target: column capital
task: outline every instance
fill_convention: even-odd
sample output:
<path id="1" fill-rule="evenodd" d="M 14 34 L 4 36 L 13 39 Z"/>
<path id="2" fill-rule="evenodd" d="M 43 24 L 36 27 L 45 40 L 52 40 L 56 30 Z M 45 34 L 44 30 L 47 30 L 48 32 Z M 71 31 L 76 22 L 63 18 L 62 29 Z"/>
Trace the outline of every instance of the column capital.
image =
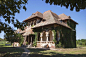
<path id="1" fill-rule="evenodd" d="M 49 36 L 49 32 L 46 32 L 46 36 Z"/>
<path id="2" fill-rule="evenodd" d="M 43 35 L 43 33 L 40 33 L 40 37 L 44 36 Z"/>
<path id="3" fill-rule="evenodd" d="M 43 34 L 41 31 L 40 36 L 42 42 L 42 38 Z"/>
<path id="4" fill-rule="evenodd" d="M 48 41 L 49 32 L 47 30 L 46 35 L 46 41 Z"/>
<path id="5" fill-rule="evenodd" d="M 52 30 L 52 36 L 54 36 L 54 32 Z"/>

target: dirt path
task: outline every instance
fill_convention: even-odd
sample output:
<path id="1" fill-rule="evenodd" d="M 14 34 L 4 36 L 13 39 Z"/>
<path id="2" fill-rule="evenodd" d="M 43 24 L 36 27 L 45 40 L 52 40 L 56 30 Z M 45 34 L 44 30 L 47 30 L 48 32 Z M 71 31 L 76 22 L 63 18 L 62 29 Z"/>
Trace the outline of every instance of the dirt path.
<path id="1" fill-rule="evenodd" d="M 31 57 L 29 56 L 30 52 L 28 49 L 23 47 L 23 49 L 26 51 L 22 53 L 21 57 Z"/>

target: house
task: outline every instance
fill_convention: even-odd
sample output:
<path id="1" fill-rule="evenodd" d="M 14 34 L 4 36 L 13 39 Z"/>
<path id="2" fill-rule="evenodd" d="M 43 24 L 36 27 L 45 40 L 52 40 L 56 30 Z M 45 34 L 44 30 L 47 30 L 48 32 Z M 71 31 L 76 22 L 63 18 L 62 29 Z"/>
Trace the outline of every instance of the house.
<path id="1" fill-rule="evenodd" d="M 58 42 L 61 42 L 62 47 L 69 48 L 77 47 L 76 46 L 76 25 L 79 24 L 72 19 L 71 18 L 71 17 L 64 14 L 62 14 L 58 15 L 54 13 L 50 10 L 47 11 L 43 13 L 43 14 L 37 11 L 38 12 L 34 13 L 29 17 L 22 22 L 27 22 L 28 24 L 22 32 L 22 30 L 18 30 L 20 34 L 21 33 L 24 37 L 24 44 L 23 42 L 24 46 L 27 41 L 29 45 L 30 44 L 34 44 L 35 43 L 37 47 L 43 47 L 47 45 L 51 48 L 55 48 L 56 45 L 60 43 Z"/>

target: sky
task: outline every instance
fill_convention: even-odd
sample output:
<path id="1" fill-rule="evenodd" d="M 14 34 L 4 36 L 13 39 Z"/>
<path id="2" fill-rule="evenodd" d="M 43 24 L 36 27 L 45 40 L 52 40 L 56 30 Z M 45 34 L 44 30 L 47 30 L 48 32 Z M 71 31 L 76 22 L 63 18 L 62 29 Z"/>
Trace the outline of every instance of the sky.
<path id="1" fill-rule="evenodd" d="M 38 11 L 42 13 L 44 13 L 46 11 L 50 10 L 58 15 L 62 14 L 63 13 L 67 15 L 67 16 L 71 16 L 72 19 L 78 23 L 78 25 L 76 25 L 76 39 L 86 39 L 86 9 L 82 10 L 78 12 L 74 11 L 76 10 L 71 11 L 69 7 L 68 10 L 66 7 L 62 6 L 63 7 L 56 5 L 50 5 L 46 3 L 44 2 L 46 1 L 38 0 L 29 0 L 28 3 L 29 4 L 26 4 L 27 11 L 26 9 L 26 11 L 22 9 L 21 8 L 20 13 L 16 13 L 15 18 L 19 20 L 21 22 L 27 18 L 33 14 L 31 13 L 34 13 Z M 1 34 L 0 32 L 0 37 L 3 38 L 4 38 L 4 32 L 2 32 Z M 12 25 L 11 24 L 11 26 L 12 26 Z"/>

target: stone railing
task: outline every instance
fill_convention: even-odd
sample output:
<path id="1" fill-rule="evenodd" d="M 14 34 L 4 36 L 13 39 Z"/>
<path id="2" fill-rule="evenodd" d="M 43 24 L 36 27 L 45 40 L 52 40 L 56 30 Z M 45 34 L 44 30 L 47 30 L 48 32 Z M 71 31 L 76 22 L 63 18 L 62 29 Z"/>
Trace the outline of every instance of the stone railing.
<path id="1" fill-rule="evenodd" d="M 37 41 L 37 43 L 47 43 L 54 44 L 54 41 Z"/>
<path id="2" fill-rule="evenodd" d="M 41 47 L 44 48 L 48 43 L 49 48 L 55 48 L 55 43 L 52 41 L 37 41 L 37 47 Z"/>

